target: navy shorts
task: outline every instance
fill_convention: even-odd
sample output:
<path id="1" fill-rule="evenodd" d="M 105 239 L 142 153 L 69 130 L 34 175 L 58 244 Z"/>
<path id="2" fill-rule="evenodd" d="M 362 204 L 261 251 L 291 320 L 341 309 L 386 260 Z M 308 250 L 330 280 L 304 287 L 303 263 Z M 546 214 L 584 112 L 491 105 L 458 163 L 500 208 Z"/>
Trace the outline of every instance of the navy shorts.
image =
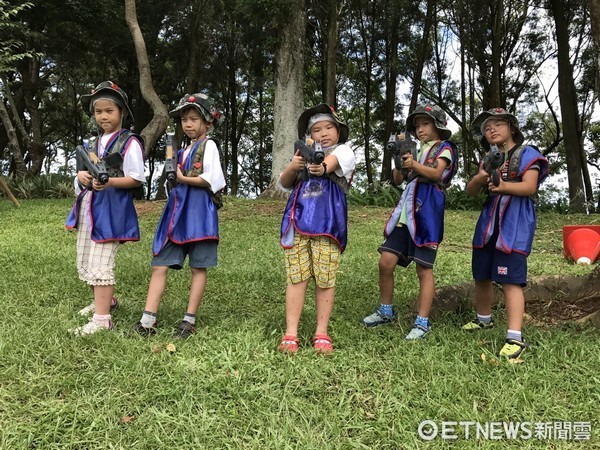
<path id="1" fill-rule="evenodd" d="M 182 269 L 186 256 L 189 256 L 189 266 L 192 268 L 205 268 L 217 266 L 217 249 L 218 241 L 214 240 L 206 240 L 183 244 L 175 244 L 169 239 L 158 255 L 153 257 L 151 266 L 166 266 L 172 269 L 178 270 Z"/>
<path id="2" fill-rule="evenodd" d="M 527 256 L 513 251 L 509 254 L 503 252 L 495 248 L 496 238 L 492 237 L 483 248 L 473 248 L 472 255 L 472 270 L 474 281 L 480 281 L 491 280 L 500 284 L 510 284 L 519 285 L 523 288 L 527 283 Z"/>
<path id="3" fill-rule="evenodd" d="M 396 226 L 392 232 L 384 241 L 378 249 L 379 253 L 386 252 L 392 253 L 398 257 L 397 265 L 407 267 L 413 261 L 416 263 L 428 268 L 433 268 L 437 253 L 437 246 L 416 246 L 409 232 L 408 227 L 404 226 Z"/>

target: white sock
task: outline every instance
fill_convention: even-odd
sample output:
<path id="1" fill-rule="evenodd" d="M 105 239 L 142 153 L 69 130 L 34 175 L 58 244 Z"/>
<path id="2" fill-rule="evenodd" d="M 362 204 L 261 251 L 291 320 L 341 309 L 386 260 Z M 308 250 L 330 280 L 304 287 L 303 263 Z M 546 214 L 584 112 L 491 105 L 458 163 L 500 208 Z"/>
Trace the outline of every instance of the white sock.
<path id="1" fill-rule="evenodd" d="M 92 320 L 102 327 L 109 329 L 112 327 L 112 319 L 111 314 L 102 315 L 98 314 L 94 314 L 92 318 Z"/>
<path id="2" fill-rule="evenodd" d="M 522 332 L 519 330 L 514 330 L 508 329 L 507 332 L 507 339 L 513 339 L 521 342 L 523 341 L 522 336 Z"/>
<path id="3" fill-rule="evenodd" d="M 152 328 L 156 323 L 156 314 L 148 311 L 144 311 L 140 321 L 143 327 L 148 328 Z"/>
<path id="4" fill-rule="evenodd" d="M 195 325 L 196 319 L 196 315 L 194 314 L 185 313 L 183 319 L 185 321 L 193 325 Z"/>

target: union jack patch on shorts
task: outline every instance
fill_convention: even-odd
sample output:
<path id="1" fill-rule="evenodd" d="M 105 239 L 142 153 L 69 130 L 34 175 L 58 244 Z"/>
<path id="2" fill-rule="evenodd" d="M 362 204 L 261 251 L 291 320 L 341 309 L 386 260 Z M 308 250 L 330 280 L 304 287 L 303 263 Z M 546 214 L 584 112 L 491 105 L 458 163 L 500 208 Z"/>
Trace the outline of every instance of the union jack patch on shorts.
<path id="1" fill-rule="evenodd" d="M 504 266 L 498 266 L 497 271 L 499 276 L 500 275 L 508 275 L 508 268 Z"/>

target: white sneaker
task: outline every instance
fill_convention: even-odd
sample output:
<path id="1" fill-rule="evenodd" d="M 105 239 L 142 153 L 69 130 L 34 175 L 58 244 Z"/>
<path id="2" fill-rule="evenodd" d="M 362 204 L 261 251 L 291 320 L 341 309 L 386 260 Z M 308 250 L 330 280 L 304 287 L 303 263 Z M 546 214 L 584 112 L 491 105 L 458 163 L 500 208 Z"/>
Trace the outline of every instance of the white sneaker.
<path id="1" fill-rule="evenodd" d="M 76 335 L 81 336 L 91 335 L 96 333 L 100 331 L 108 330 L 108 331 L 112 330 L 113 326 L 111 320 L 108 321 L 108 327 L 103 323 L 97 321 L 92 318 L 88 323 L 82 326 L 69 330 L 72 333 Z"/>
<path id="2" fill-rule="evenodd" d="M 95 304 L 93 301 L 91 304 L 85 307 L 78 311 L 78 314 L 85 317 L 89 316 L 91 314 L 95 313 Z M 119 305 L 117 300 L 114 296 L 111 301 L 110 310 L 111 312 L 118 308 Z"/>
<path id="3" fill-rule="evenodd" d="M 78 314 L 82 316 L 88 316 L 91 314 L 95 313 L 95 304 L 93 301 L 91 304 L 85 307 L 78 311 Z"/>

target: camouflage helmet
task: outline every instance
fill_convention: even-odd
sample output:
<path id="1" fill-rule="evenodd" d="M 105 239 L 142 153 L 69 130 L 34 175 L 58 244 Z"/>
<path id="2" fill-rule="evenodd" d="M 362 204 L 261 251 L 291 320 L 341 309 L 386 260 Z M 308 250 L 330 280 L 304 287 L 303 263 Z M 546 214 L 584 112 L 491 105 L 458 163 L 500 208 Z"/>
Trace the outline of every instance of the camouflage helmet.
<path id="1" fill-rule="evenodd" d="M 445 112 L 439 107 L 435 105 L 417 105 L 415 109 L 409 114 L 406 120 L 406 130 L 416 138 L 416 127 L 414 121 L 418 116 L 426 116 L 432 118 L 436 127 L 438 130 L 440 135 L 440 139 L 445 140 L 451 139 L 452 131 L 447 126 L 447 120 Z"/>
<path id="2" fill-rule="evenodd" d="M 196 109 L 206 121 L 214 126 L 220 125 L 224 119 L 224 115 L 215 108 L 211 99 L 206 95 L 202 93 L 195 93 L 193 94 L 186 94 L 180 99 L 175 109 L 169 112 L 170 118 L 180 118 L 184 110 L 190 108 Z"/>
<path id="3" fill-rule="evenodd" d="M 482 142 L 487 142 L 484 131 L 485 125 L 488 119 L 498 119 L 508 122 L 514 131 L 513 138 L 514 142 L 518 145 L 524 144 L 524 136 L 520 130 L 517 117 L 504 109 L 499 107 L 495 107 L 487 111 L 482 112 L 472 121 L 472 131 L 474 135 L 482 139 Z"/>
<path id="4" fill-rule="evenodd" d="M 122 89 L 113 82 L 109 80 L 110 81 L 105 81 L 99 84 L 92 90 L 90 94 L 85 94 L 80 97 L 80 101 L 84 109 L 89 115 L 93 115 L 94 111 L 93 110 L 95 101 L 101 99 L 107 99 L 112 101 L 118 105 L 123 111 L 125 117 L 129 117 L 133 121 L 133 115 L 128 103 L 128 96 Z"/>
<path id="5" fill-rule="evenodd" d="M 339 131 L 339 136 L 338 143 L 344 143 L 347 141 L 349 134 L 349 129 L 347 125 L 340 120 L 333 107 L 323 103 L 305 110 L 300 116 L 297 124 L 298 138 L 301 139 L 310 134 L 310 129 L 308 129 L 310 120 L 313 116 L 320 115 L 324 115 L 323 120 L 329 120 L 334 123 L 335 123 Z"/>

